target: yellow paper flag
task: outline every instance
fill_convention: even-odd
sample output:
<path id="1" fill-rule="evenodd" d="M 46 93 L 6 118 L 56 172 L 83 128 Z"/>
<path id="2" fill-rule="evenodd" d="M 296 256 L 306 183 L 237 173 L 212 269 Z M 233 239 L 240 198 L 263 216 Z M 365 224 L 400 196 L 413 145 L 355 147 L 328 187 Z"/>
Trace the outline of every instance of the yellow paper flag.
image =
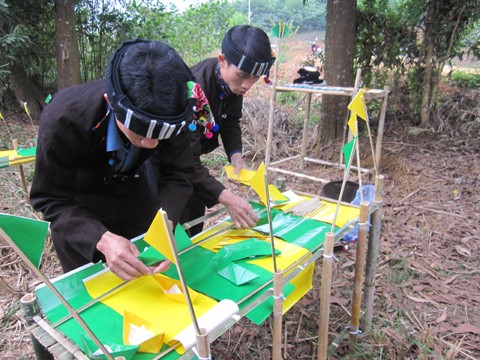
<path id="1" fill-rule="evenodd" d="M 351 113 L 350 118 L 348 122 L 348 125 L 353 136 L 354 137 L 358 136 L 357 135 L 357 118 L 356 113 L 352 112 Z"/>
<path id="2" fill-rule="evenodd" d="M 250 185 L 250 182 L 252 178 L 255 174 L 256 172 L 252 170 L 241 169 L 239 173 L 235 174 L 234 170 L 236 169 L 234 167 L 230 165 L 225 165 L 224 168 L 228 178 L 234 180 L 238 181 L 243 184 L 246 185 Z"/>
<path id="3" fill-rule="evenodd" d="M 267 203 L 266 193 L 265 186 L 265 166 L 263 162 L 262 162 L 254 176 L 252 177 L 250 181 L 250 185 L 252 188 L 257 194 L 262 202 L 266 205 Z"/>
<path id="4" fill-rule="evenodd" d="M 348 106 L 348 109 L 359 117 L 366 121 L 368 121 L 368 115 L 367 117 L 366 107 L 364 99 L 364 90 L 362 89 L 361 88 L 354 98 L 350 103 Z"/>
<path id="5" fill-rule="evenodd" d="M 146 234 L 144 240 L 155 249 L 167 258 L 172 263 L 176 264 L 175 259 L 170 242 L 168 232 L 167 226 L 170 226 L 166 220 L 166 214 L 161 208 L 155 217 Z"/>

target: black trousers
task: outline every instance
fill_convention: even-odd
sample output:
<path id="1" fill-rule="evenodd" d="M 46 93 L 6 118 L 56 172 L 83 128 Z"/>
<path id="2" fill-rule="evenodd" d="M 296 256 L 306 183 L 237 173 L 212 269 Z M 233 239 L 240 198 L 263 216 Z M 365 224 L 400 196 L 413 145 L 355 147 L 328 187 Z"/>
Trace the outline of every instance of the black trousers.
<path id="1" fill-rule="evenodd" d="M 185 223 L 196 219 L 205 215 L 205 210 L 206 206 L 205 205 L 198 196 L 194 193 L 189 199 L 185 208 L 180 218 L 180 225 Z M 203 221 L 187 230 L 190 237 L 192 237 L 199 233 L 203 230 Z"/>

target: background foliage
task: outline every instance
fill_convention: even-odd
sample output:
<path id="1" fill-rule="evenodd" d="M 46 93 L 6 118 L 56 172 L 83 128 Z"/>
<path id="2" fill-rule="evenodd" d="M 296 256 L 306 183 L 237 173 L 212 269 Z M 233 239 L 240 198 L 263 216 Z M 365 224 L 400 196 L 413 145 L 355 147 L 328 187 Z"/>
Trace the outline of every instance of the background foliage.
<path id="1" fill-rule="evenodd" d="M 192 65 L 204 58 L 216 55 L 224 32 L 233 25 L 249 22 L 264 29 L 269 33 L 272 26 L 280 20 L 290 24 L 297 33 L 309 32 L 324 33 L 326 21 L 326 0 L 211 0 L 188 8 L 182 12 L 167 1 L 153 0 L 75 0 L 76 23 L 81 60 L 81 71 L 82 81 L 89 81 L 103 76 L 109 56 L 122 40 L 139 37 L 163 40 L 178 50 L 188 64 Z M 417 123 L 422 104 L 425 84 L 424 76 L 427 63 L 432 66 L 432 78 L 428 81 L 430 106 L 436 106 L 436 85 L 442 75 L 442 69 L 456 58 L 480 55 L 480 5 L 478 0 L 358 0 L 357 12 L 356 53 L 356 65 L 362 68 L 362 76 L 366 86 L 378 88 L 389 85 L 392 95 L 389 103 L 395 108 L 401 108 Z M 21 66 L 45 94 L 55 91 L 56 76 L 55 57 L 55 21 L 54 0 L 0 0 L 0 110 L 19 106 L 13 99 L 9 75 L 9 65 Z M 426 46 L 433 43 L 433 57 L 426 60 Z M 431 6 L 435 21 L 429 21 L 427 14 Z"/>

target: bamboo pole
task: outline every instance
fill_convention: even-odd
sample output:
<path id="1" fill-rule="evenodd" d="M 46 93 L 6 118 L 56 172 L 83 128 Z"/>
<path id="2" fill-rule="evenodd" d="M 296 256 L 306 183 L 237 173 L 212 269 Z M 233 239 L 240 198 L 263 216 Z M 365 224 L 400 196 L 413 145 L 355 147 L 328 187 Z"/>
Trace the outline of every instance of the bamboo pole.
<path id="1" fill-rule="evenodd" d="M 324 244 L 323 264 L 321 281 L 320 304 L 320 314 L 318 336 L 319 341 L 318 344 L 318 360 L 327 360 L 328 344 L 328 330 L 330 306 L 331 287 L 332 277 L 332 270 L 334 257 L 333 250 L 334 240 L 335 236 L 333 232 L 327 232 Z"/>
<path id="2" fill-rule="evenodd" d="M 4 239 L 7 242 L 38 277 L 53 293 L 62 303 L 72 316 L 77 322 L 85 331 L 89 335 L 105 356 L 109 360 L 113 360 L 113 358 L 106 348 L 100 341 L 90 328 L 71 305 L 69 304 L 63 296 L 53 285 L 50 281 L 30 260 L 9 236 L 0 227 L 0 237 Z"/>
<path id="3" fill-rule="evenodd" d="M 358 227 L 358 235 L 355 268 L 354 288 L 352 298 L 351 325 L 350 334 L 352 339 L 356 340 L 358 335 L 360 332 L 360 323 L 361 301 L 363 282 L 364 281 L 366 252 L 368 227 L 368 223 L 369 207 L 368 202 L 362 201 L 360 205 L 360 217 Z"/>
<path id="4" fill-rule="evenodd" d="M 365 316 L 364 316 L 367 329 L 371 329 L 373 314 L 373 306 L 375 291 L 375 279 L 377 271 L 377 267 L 380 241 L 380 236 L 383 211 L 382 207 L 383 203 L 382 197 L 384 188 L 384 179 L 383 175 L 376 176 L 374 201 L 372 203 L 372 207 L 376 209 L 371 215 L 371 226 L 369 234 L 368 247 L 366 261 L 365 284 L 363 299 L 366 309 Z"/>
<path id="5" fill-rule="evenodd" d="M 208 330 L 204 328 L 201 328 L 199 334 L 196 334 L 196 338 L 198 355 L 198 359 L 201 360 L 211 360 L 211 356 L 210 345 L 208 335 Z"/>
<path id="6" fill-rule="evenodd" d="M 277 270 L 274 275 L 274 287 L 273 292 L 274 300 L 273 317 L 274 315 L 273 337 L 273 341 L 272 360 L 281 360 L 282 358 L 281 354 L 282 344 L 282 335 L 283 303 L 284 299 L 283 288 L 283 270 Z"/>
<path id="7" fill-rule="evenodd" d="M 377 166 L 377 171 L 381 172 L 380 164 L 381 160 L 382 145 L 384 130 L 385 119 L 387 108 L 387 104 L 389 91 L 389 87 L 385 85 L 384 90 L 384 96 L 382 101 L 380 113 L 379 117 L 379 121 L 377 134 L 377 138 L 375 150 L 375 158 Z"/>
<path id="8" fill-rule="evenodd" d="M 170 246 L 173 256 L 180 282 L 182 286 L 188 308 L 194 329 L 195 329 L 196 338 L 198 355 L 202 360 L 211 358 L 208 336 L 208 331 L 205 329 L 200 329 L 186 282 L 184 276 L 174 235 L 169 225 L 169 221 L 166 212 L 161 209 L 159 210 L 163 218 L 163 224 L 164 224 Z"/>
<path id="9" fill-rule="evenodd" d="M 305 164 L 306 150 L 307 144 L 308 126 L 310 118 L 311 109 L 311 103 L 312 93 L 307 93 L 306 98 L 306 103 L 305 116 L 303 126 L 302 145 L 301 149 L 300 168 L 302 170 L 304 170 Z"/>

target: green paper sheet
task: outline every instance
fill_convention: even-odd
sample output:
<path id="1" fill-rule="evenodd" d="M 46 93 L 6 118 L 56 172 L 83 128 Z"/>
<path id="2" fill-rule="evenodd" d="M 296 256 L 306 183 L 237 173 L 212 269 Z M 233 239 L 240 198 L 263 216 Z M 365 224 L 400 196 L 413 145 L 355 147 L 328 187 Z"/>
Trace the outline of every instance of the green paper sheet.
<path id="1" fill-rule="evenodd" d="M 123 317 L 112 309 L 100 302 L 99 302 L 80 313 L 81 317 L 104 344 L 123 344 Z M 99 272 L 105 269 L 101 263 L 89 264 L 82 267 L 57 278 L 53 282 L 56 288 L 76 310 L 93 300 L 86 290 L 83 284 L 83 279 Z M 61 303 L 53 294 L 48 287 L 42 284 L 36 288 L 36 294 L 43 312 L 52 324 L 65 317 L 68 313 Z M 65 334 L 74 342 L 86 353 L 88 352 L 83 339 L 86 335 L 83 329 L 77 324 L 75 320 L 71 319 L 57 327 L 61 332 Z M 157 354 L 137 353 L 131 358 L 134 360 L 149 360 L 154 358 Z M 169 354 L 162 358 L 162 360 L 174 360 L 179 358 L 180 354 L 172 350 Z M 160 351 L 166 351 L 169 347 L 165 344 Z"/>
<path id="2" fill-rule="evenodd" d="M 274 236 L 281 238 L 286 241 L 309 250 L 313 250 L 323 243 L 325 238 L 325 234 L 331 229 L 331 225 L 311 219 L 304 218 L 279 211 L 272 212 L 272 227 Z M 258 225 L 252 229 L 267 234 L 271 231 L 268 224 Z"/>
<path id="3" fill-rule="evenodd" d="M 107 351 L 109 351 L 113 358 L 122 357 L 126 360 L 131 360 L 139 348 L 139 346 L 128 345 L 118 344 L 105 344 Z M 82 334 L 81 337 L 82 343 L 88 357 L 95 360 L 100 359 L 106 359 L 106 357 L 98 348 L 98 347 L 90 337 L 86 334 Z M 97 354 L 97 351 L 102 354 Z"/>
<path id="4" fill-rule="evenodd" d="M 20 249 L 27 258 L 39 269 L 44 246 L 48 231 L 49 223 L 44 221 L 11 215 L 2 213 L 0 216 L 0 226 L 10 238 Z"/>
<path id="5" fill-rule="evenodd" d="M 267 286 L 255 295 L 248 297 L 252 293 L 274 278 L 272 273 L 258 266 L 247 263 L 241 263 L 248 270 L 258 275 L 258 278 L 251 281 L 241 286 L 236 286 L 228 280 L 217 274 L 217 270 L 212 265 L 212 259 L 215 253 L 200 247 L 196 247 L 179 256 L 187 285 L 196 291 L 200 292 L 216 300 L 229 299 L 237 302 L 247 297 L 247 299 L 239 305 L 241 309 L 274 285 Z M 270 315 L 273 310 L 273 302 L 266 301 L 256 308 L 255 312 L 251 312 L 253 315 L 248 314 L 247 317 L 256 324 L 260 324 Z M 165 274 L 166 275 L 173 278 L 178 279 L 176 268 L 173 264 Z M 295 287 L 287 283 L 284 287 L 284 293 L 287 297 Z"/>
<path id="6" fill-rule="evenodd" d="M 222 269 L 232 262 L 244 260 L 251 260 L 255 258 L 267 257 L 272 255 L 272 251 L 271 244 L 261 240 L 252 238 L 223 247 L 213 256 L 212 261 L 218 269 Z M 275 250 L 275 254 L 280 254 L 280 250 Z"/>

